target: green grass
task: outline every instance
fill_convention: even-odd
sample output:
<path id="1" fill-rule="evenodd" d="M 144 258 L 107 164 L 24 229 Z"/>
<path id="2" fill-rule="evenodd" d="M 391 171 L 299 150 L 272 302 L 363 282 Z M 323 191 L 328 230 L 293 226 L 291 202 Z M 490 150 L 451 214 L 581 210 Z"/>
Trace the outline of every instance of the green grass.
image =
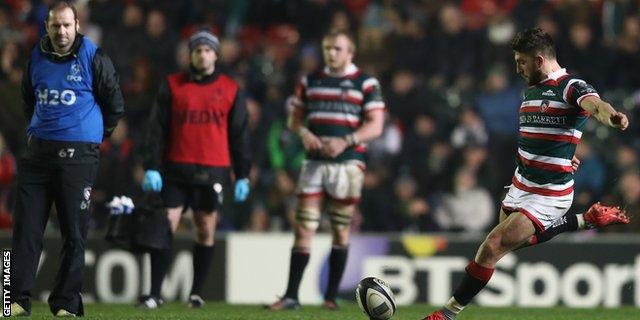
<path id="1" fill-rule="evenodd" d="M 189 319 L 244 320 L 250 319 L 297 320 L 307 319 L 330 320 L 334 319 L 347 320 L 367 320 L 355 303 L 343 303 L 340 311 L 328 311 L 312 306 L 308 306 L 299 311 L 271 312 L 266 311 L 260 306 L 251 305 L 247 306 L 230 305 L 222 303 L 207 303 L 203 309 L 195 310 L 188 309 L 185 304 L 177 303 L 170 303 L 157 310 L 137 310 L 132 305 L 114 304 L 88 304 L 84 307 L 87 313 L 85 319 Z M 593 320 L 640 319 L 640 309 L 629 307 L 610 309 L 601 308 L 597 309 L 545 308 L 483 308 L 475 306 L 471 306 L 460 315 L 459 320 L 471 320 L 475 319 L 490 320 L 523 320 L 527 319 L 534 320 L 548 319 L 559 320 L 568 319 Z M 434 307 L 423 305 L 413 305 L 399 308 L 393 319 L 422 319 L 428 311 L 432 311 Z M 30 319 L 52 319 L 47 305 L 43 303 L 35 303 Z"/>

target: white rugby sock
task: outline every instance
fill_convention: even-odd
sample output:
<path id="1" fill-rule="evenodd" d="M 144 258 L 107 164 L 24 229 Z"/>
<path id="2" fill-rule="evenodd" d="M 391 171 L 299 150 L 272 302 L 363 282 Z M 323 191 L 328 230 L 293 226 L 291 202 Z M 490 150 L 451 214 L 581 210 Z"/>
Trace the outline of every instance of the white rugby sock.
<path id="1" fill-rule="evenodd" d="M 445 305 L 444 307 L 444 311 L 448 311 L 452 313 L 453 317 L 454 316 L 460 313 L 465 307 L 465 306 L 461 304 L 453 297 L 451 297 Z"/>
<path id="2" fill-rule="evenodd" d="M 587 225 L 584 218 L 583 214 L 576 214 L 576 216 L 578 224 L 578 230 L 582 230 L 587 228 Z"/>

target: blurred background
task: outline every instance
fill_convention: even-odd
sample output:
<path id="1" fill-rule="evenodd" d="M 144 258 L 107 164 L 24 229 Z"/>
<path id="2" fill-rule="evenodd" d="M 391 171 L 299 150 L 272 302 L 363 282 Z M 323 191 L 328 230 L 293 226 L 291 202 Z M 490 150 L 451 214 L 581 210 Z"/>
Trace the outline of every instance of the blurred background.
<path id="1" fill-rule="evenodd" d="M 92 234 L 104 234 L 109 211 L 103 205 L 115 195 L 128 195 L 140 201 L 143 170 L 137 149 L 161 77 L 189 66 L 187 37 L 200 27 L 208 27 L 220 37 L 222 45 L 217 67 L 234 77 L 250 97 L 248 101 L 254 163 L 251 173 L 252 190 L 249 202 L 239 205 L 226 200 L 219 227 L 222 231 L 289 231 L 296 201 L 294 188 L 304 152 L 298 139 L 285 129 L 285 101 L 292 93 L 296 79 L 323 65 L 320 44 L 322 34 L 330 28 L 348 29 L 357 36 L 356 65 L 381 81 L 388 112 L 383 136 L 369 145 L 368 166 L 360 209 L 353 225 L 354 232 L 485 231 L 496 223 L 499 203 L 514 171 L 517 134 L 517 115 L 524 84 L 515 73 L 510 41 L 518 30 L 538 25 L 555 38 L 560 64 L 595 86 L 602 97 L 630 117 L 631 127 L 623 134 L 589 121 L 576 155 L 583 161 L 576 176 L 574 210 L 579 213 L 596 201 L 624 206 L 634 215 L 640 208 L 640 173 L 638 169 L 640 82 L 640 0 L 551 1 L 523 0 L 400 1 L 380 0 L 203 0 L 176 1 L 124 0 L 77 1 L 81 31 L 104 49 L 116 65 L 126 102 L 126 116 L 110 139 L 102 143 L 100 171 L 93 195 Z M 50 0 L 1 0 L 0 5 L 0 228 L 10 230 L 16 179 L 16 161 L 25 150 L 25 123 L 19 86 L 28 54 L 45 30 L 43 23 Z M 607 228 L 606 232 L 640 232 L 639 218 L 628 226 Z M 55 222 L 47 232 L 58 234 Z M 188 222 L 181 228 L 190 230 Z"/>

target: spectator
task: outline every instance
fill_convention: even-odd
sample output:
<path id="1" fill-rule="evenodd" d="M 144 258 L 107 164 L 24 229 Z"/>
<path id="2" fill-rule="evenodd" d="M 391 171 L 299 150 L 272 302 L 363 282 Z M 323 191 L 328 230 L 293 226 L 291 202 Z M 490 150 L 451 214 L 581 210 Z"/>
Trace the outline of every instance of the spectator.
<path id="1" fill-rule="evenodd" d="M 483 45 L 482 51 L 483 55 L 483 65 L 493 65 L 497 64 L 506 65 L 511 65 L 513 58 L 513 54 L 510 47 L 510 43 L 514 36 L 517 30 L 515 23 L 510 17 L 500 14 L 496 14 L 490 19 L 486 34 L 487 40 Z"/>
<path id="2" fill-rule="evenodd" d="M 500 168 L 513 167 L 513 152 L 516 148 L 516 137 L 518 130 L 518 114 L 521 101 L 522 88 L 519 81 L 513 84 L 510 84 L 507 77 L 505 67 L 500 65 L 491 67 L 484 84 L 484 90 L 477 95 L 476 100 L 476 104 L 480 114 L 486 125 L 490 136 L 489 153 L 492 161 Z M 508 181 L 511 177 L 512 173 L 501 169 L 495 177 L 500 181 Z"/>
<path id="3" fill-rule="evenodd" d="M 164 13 L 159 10 L 152 10 L 147 14 L 146 28 L 143 40 L 139 50 L 144 56 L 148 57 L 156 68 L 157 74 L 161 76 L 171 72 L 176 71 L 175 54 L 175 49 L 178 44 L 178 39 L 177 35 L 173 33 L 172 29 L 168 28 Z"/>
<path id="4" fill-rule="evenodd" d="M 477 106 L 490 134 L 501 137 L 505 139 L 515 139 L 515 135 L 518 131 L 518 107 L 521 101 L 521 86 L 509 83 L 506 73 L 506 67 L 502 65 L 495 65 L 490 68 L 484 83 L 484 88 L 477 97 Z"/>
<path id="5" fill-rule="evenodd" d="M 488 142 L 488 135 L 484 123 L 476 111 L 468 107 L 461 112 L 459 124 L 454 128 L 451 137 L 451 145 L 455 148 L 463 148 L 472 145 L 485 146 Z"/>
<path id="6" fill-rule="evenodd" d="M 428 74 L 433 73 L 437 63 L 431 59 L 425 59 L 425 57 L 430 55 L 430 45 L 425 28 L 417 19 L 410 17 L 402 22 L 395 34 L 393 34 L 390 41 L 393 45 L 395 56 L 393 63 L 393 68 L 405 69 L 424 74 Z"/>
<path id="7" fill-rule="evenodd" d="M 395 169 L 397 166 L 398 157 L 401 151 L 403 140 L 400 126 L 396 123 L 390 121 L 387 117 L 381 137 L 368 144 L 368 160 L 371 166 L 391 165 Z"/>
<path id="8" fill-rule="evenodd" d="M 156 82 L 158 78 L 154 73 L 155 69 L 149 59 L 142 57 L 133 59 L 131 71 L 132 80 L 123 87 L 123 94 L 127 102 L 126 117 L 130 123 L 145 123 L 149 115 L 151 106 L 158 86 Z M 134 126 L 130 128 L 129 132 L 134 141 L 140 142 L 141 136 L 141 126 Z"/>
<path id="9" fill-rule="evenodd" d="M 579 22 L 571 25 L 569 32 L 569 42 L 566 47 L 566 51 L 562 57 L 562 61 L 566 65 L 569 72 L 577 75 L 589 83 L 591 83 L 596 87 L 602 87 L 603 81 L 603 68 L 610 58 L 602 51 L 600 46 L 593 40 L 593 32 L 590 26 L 586 23 Z M 594 56 L 599 58 L 594 60 Z"/>
<path id="10" fill-rule="evenodd" d="M 472 76 L 475 71 L 476 55 L 468 54 L 476 45 L 477 37 L 473 34 L 464 28 L 464 18 L 457 5 L 451 4 L 446 4 L 440 9 L 439 16 L 439 21 L 440 25 L 439 32 L 434 36 L 432 49 L 429 51 L 430 55 L 429 61 L 435 64 L 434 69 L 435 74 L 444 78 L 447 83 L 454 83 L 462 78 Z"/>
<path id="11" fill-rule="evenodd" d="M 4 47 L 0 48 L 0 58 L 1 62 L 0 79 L 0 99 L 2 100 L 0 105 L 0 134 L 4 135 L 6 145 L 15 155 L 20 155 L 25 143 L 26 120 L 24 115 L 20 85 L 23 74 L 22 68 L 18 66 L 20 63 L 19 58 L 20 54 L 18 45 L 14 42 L 5 42 Z"/>
<path id="12" fill-rule="evenodd" d="M 640 175 L 638 167 L 623 173 L 617 184 L 617 188 L 615 202 L 629 212 L 634 213 L 640 211 Z M 632 217 L 630 224 L 624 225 L 618 225 L 607 228 L 607 232 L 627 232 L 640 233 L 640 219 L 633 219 Z"/>
<path id="13" fill-rule="evenodd" d="M 622 32 L 618 38 L 615 61 L 613 65 L 614 86 L 630 89 L 637 89 L 640 85 L 640 73 L 636 72 L 640 69 L 640 19 L 636 16 L 627 16 L 624 20 Z"/>
<path id="14" fill-rule="evenodd" d="M 405 128 L 412 128 L 417 116 L 427 113 L 427 101 L 420 87 L 415 73 L 407 69 L 401 69 L 393 73 L 391 80 L 391 89 L 387 97 L 389 113 L 400 121 L 401 126 Z"/>
<path id="15" fill-rule="evenodd" d="M 601 196 L 604 190 L 605 174 L 605 167 L 602 161 L 597 154 L 595 154 L 589 141 L 584 140 L 577 146 L 575 156 L 581 161 L 579 169 L 574 175 L 574 186 L 575 194 L 579 195 L 584 192 L 592 193 L 591 200 L 587 202 L 591 203 Z"/>
<path id="16" fill-rule="evenodd" d="M 402 226 L 401 218 L 395 215 L 394 208 L 393 188 L 390 186 L 389 179 L 390 172 L 383 166 L 374 168 L 370 167 L 365 172 L 361 201 L 359 205 L 359 211 L 363 213 L 362 220 L 361 231 L 376 232 L 401 230 Z"/>
<path id="17" fill-rule="evenodd" d="M 455 174 L 455 179 L 453 191 L 444 195 L 440 204 L 434 213 L 435 220 L 440 228 L 444 230 L 464 232 L 480 232 L 486 230 L 494 219 L 494 206 L 492 198 L 487 190 L 477 186 L 475 173 L 472 170 L 462 169 Z"/>
<path id="18" fill-rule="evenodd" d="M 304 149 L 299 139 L 291 132 L 286 127 L 286 118 L 280 117 L 271 124 L 268 132 L 267 141 L 268 151 L 271 168 L 277 171 L 281 171 L 283 170 L 291 174 L 297 173 L 301 166 L 304 159 Z M 290 106 L 289 100 L 286 104 Z"/>
<path id="19" fill-rule="evenodd" d="M 85 3 L 77 7 L 79 23 L 81 27 L 82 25 L 83 34 L 91 39 L 97 46 L 101 46 L 102 42 L 102 28 L 90 20 L 90 9 Z"/>
<path id="20" fill-rule="evenodd" d="M 425 231 L 429 224 L 427 221 L 430 210 L 430 207 L 428 203 L 418 192 L 418 186 L 414 178 L 408 176 L 404 176 L 396 179 L 394 191 L 395 198 L 392 203 L 394 204 L 393 217 L 394 217 L 403 221 L 402 229 L 406 231 L 412 231 L 416 232 L 421 231 Z"/>
<path id="21" fill-rule="evenodd" d="M 143 27 L 144 19 L 144 13 L 139 5 L 133 3 L 126 6 L 121 14 L 121 24 L 113 26 L 114 32 L 106 32 L 103 40 L 104 44 L 103 48 L 112 58 L 117 71 L 121 78 L 122 87 L 126 87 L 132 80 L 133 75 L 130 68 L 133 64 L 133 59 L 136 57 L 131 53 L 140 53 L 144 37 L 144 31 Z M 100 13 L 107 8 L 100 7 L 93 10 Z"/>

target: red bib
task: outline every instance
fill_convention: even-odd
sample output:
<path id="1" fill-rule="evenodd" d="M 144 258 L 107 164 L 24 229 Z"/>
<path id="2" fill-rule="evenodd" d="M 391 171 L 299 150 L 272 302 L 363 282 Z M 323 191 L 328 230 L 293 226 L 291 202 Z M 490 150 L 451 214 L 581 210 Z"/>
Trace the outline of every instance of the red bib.
<path id="1" fill-rule="evenodd" d="M 169 148 L 165 149 L 164 160 L 169 162 L 193 164 L 209 166 L 226 167 L 230 166 L 230 160 L 228 140 L 228 118 L 236 97 L 238 86 L 235 81 L 225 75 L 221 74 L 211 83 L 198 83 L 191 81 L 186 74 L 181 73 L 169 75 L 168 80 L 172 98 L 171 122 Z"/>

